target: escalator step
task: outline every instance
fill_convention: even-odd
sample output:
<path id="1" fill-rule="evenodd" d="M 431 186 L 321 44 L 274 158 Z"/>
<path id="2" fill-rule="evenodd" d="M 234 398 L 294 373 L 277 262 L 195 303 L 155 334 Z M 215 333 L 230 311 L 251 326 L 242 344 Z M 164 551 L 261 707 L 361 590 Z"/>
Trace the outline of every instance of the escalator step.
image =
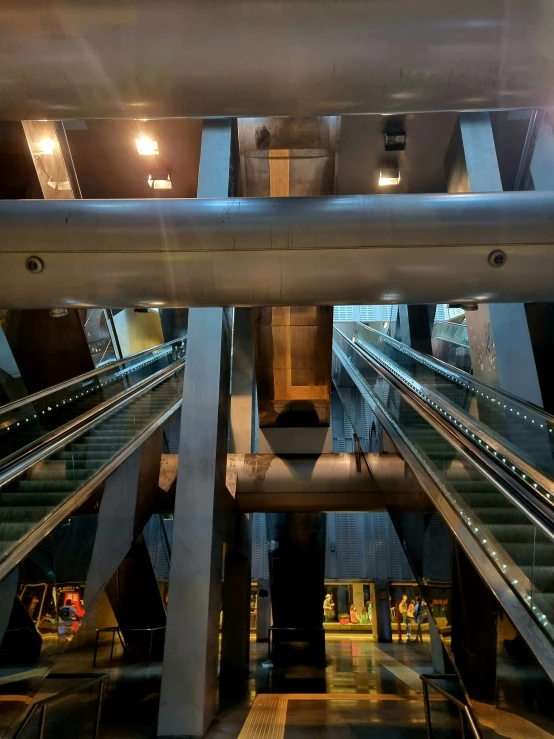
<path id="1" fill-rule="evenodd" d="M 36 524 L 48 516 L 51 511 L 51 507 L 45 505 L 39 506 L 6 506 L 2 505 L 0 508 L 0 529 L 3 523 L 21 523 Z"/>
<path id="2" fill-rule="evenodd" d="M 521 567 L 522 570 L 537 589 L 544 594 L 554 594 L 554 567 L 542 566 L 536 565 L 538 566 L 525 566 Z"/>
<path id="3" fill-rule="evenodd" d="M 485 524 L 512 524 L 523 525 L 528 524 L 528 518 L 518 509 L 514 507 L 510 508 L 490 508 L 492 507 L 481 508 L 477 507 L 472 509 L 477 517 Z"/>
<path id="4" fill-rule="evenodd" d="M 536 528 L 530 523 L 528 524 L 489 524 L 488 528 L 497 541 L 504 545 L 506 542 L 518 544 L 531 544 L 535 540 L 536 532 Z"/>
<path id="5" fill-rule="evenodd" d="M 0 492 L 0 507 L 7 506 L 39 506 L 41 505 L 54 507 L 64 500 L 68 499 L 68 491 L 62 492 L 51 492 L 29 493 L 24 494 L 13 492 Z"/>
<path id="6" fill-rule="evenodd" d="M 9 490 L 13 492 L 16 491 L 23 495 L 36 492 L 59 492 L 70 491 L 74 489 L 74 483 L 70 480 L 63 479 L 61 476 L 57 479 L 33 480 L 17 480 L 10 484 Z"/>
<path id="7" fill-rule="evenodd" d="M 507 542 L 502 544 L 506 551 L 513 560 L 521 567 L 528 565 L 549 566 L 553 566 L 554 560 L 554 544 L 544 543 L 540 544 L 528 543 L 517 543 Z"/>

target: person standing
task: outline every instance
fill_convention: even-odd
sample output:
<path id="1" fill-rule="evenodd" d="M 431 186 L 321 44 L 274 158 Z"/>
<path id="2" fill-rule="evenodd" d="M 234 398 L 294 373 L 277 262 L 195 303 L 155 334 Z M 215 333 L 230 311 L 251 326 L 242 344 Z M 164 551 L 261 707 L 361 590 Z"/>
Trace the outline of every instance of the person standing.
<path id="1" fill-rule="evenodd" d="M 422 622 L 425 606 L 426 608 L 426 602 L 421 595 L 419 601 L 416 605 L 414 609 L 414 616 L 416 625 L 417 625 L 415 641 L 423 642 L 422 633 Z"/>
<path id="2" fill-rule="evenodd" d="M 399 609 L 400 617 L 402 622 L 405 626 L 406 635 L 408 642 L 410 639 L 410 632 L 409 625 L 407 617 L 409 604 L 407 594 L 403 594 L 401 600 L 399 604 Z"/>

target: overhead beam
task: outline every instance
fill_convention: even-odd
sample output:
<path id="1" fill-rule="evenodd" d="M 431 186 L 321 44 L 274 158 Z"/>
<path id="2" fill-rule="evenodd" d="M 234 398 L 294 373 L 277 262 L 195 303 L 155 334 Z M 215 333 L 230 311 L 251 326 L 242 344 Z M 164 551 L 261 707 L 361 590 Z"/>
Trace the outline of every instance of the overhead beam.
<path id="1" fill-rule="evenodd" d="M 468 0 L 458 3 L 435 0 L 372 0 L 307 0 L 284 3 L 280 0 L 217 0 L 213 2 L 169 0 L 159 4 L 150 0 L 59 0 L 3 0 L 0 30 L 0 66 L 2 70 L 1 119 L 149 118 L 187 116 L 300 116 L 452 110 L 477 110 L 548 107 L 554 104 L 554 57 L 549 53 L 554 17 L 553 4 L 526 0 Z"/>
<path id="2" fill-rule="evenodd" d="M 402 458 L 396 454 L 365 454 L 367 467 L 359 454 L 335 454 L 281 456 L 270 454 L 229 454 L 227 458 L 227 482 L 234 490 L 238 509 L 245 512 L 296 512 L 347 511 L 383 511 L 391 508 L 405 511 L 422 512 L 431 510 L 427 497 Z"/>
<path id="3" fill-rule="evenodd" d="M 0 293 L 3 307 L 28 308 L 57 307 L 161 307 L 367 304 L 374 303 L 551 302 L 554 298 L 554 191 L 535 192 L 438 195 L 393 195 L 310 198 L 71 201 L 0 201 Z M 503 249 L 508 261 L 498 269 L 488 261 L 494 249 Z M 40 257 L 45 267 L 40 273 L 28 271 L 25 261 L 32 256 Z"/>

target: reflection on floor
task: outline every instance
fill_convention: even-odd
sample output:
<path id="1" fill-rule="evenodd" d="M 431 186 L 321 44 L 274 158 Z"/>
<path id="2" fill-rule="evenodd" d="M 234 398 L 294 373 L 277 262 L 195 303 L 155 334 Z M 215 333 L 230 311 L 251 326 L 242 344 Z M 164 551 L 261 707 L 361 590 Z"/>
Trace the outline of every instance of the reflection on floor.
<path id="1" fill-rule="evenodd" d="M 267 645 L 251 642 L 251 675 L 247 682 L 221 687 L 217 717 L 207 734 L 207 739 L 320 739 L 355 739 L 368 737 L 378 739 L 426 739 L 426 730 L 420 674 L 432 672 L 429 643 L 377 644 L 368 636 L 332 634 L 326 638 L 327 664 L 322 692 L 304 692 L 296 673 L 287 688 L 287 680 L 280 682 L 278 695 L 273 670 L 262 666 L 267 657 Z M 126 665 L 108 662 L 109 649 L 100 651 L 97 670 L 92 670 L 92 651 L 67 651 L 56 662 L 53 673 L 77 673 L 108 672 L 99 739 L 155 739 L 161 677 L 161 663 Z M 84 739 L 91 735 L 89 728 L 94 717 L 95 698 L 93 694 L 77 694 L 69 704 L 52 713 L 47 737 L 70 736 L 78 726 L 77 734 Z M 485 705 L 482 709 L 482 726 L 489 727 L 496 725 L 496 734 L 492 731 L 485 733 L 486 739 L 493 737 L 546 739 L 549 735 L 527 720 L 502 712 L 492 713 Z M 432 708 L 434 739 L 459 736 L 459 718 L 446 701 L 433 695 Z M 0 710 L 3 714 L 0 730 L 8 724 L 4 712 L 7 705 L 25 707 L 25 681 L 0 686 Z M 39 691 L 34 700 L 43 697 Z"/>

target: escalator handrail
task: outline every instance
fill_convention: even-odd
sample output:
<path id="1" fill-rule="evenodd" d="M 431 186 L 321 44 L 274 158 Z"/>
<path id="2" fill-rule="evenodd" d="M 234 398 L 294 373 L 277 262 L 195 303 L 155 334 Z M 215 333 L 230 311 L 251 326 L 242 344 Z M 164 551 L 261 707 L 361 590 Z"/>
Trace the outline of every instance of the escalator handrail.
<path id="1" fill-rule="evenodd" d="M 119 410 L 137 397 L 146 392 L 184 367 L 186 359 L 182 358 L 177 360 L 167 367 L 162 369 L 133 386 L 93 408 L 54 431 L 46 441 L 43 437 L 26 449 L 23 453 L 0 469 L 0 487 L 10 482 L 42 459 L 52 454 L 60 448 L 84 433 L 111 414 Z"/>
<path id="2" fill-rule="evenodd" d="M 99 731 L 101 709 L 103 694 L 103 685 L 108 675 L 107 673 L 94 674 L 64 673 L 54 673 L 48 679 L 80 679 L 84 678 L 84 682 L 78 684 L 68 689 L 47 697 L 33 704 L 22 722 L 13 736 L 13 739 L 19 739 L 38 710 L 40 714 L 38 725 L 38 736 L 43 738 L 44 734 L 45 723 L 48 707 L 57 703 L 76 693 L 86 690 L 95 685 L 99 685 L 99 694 L 96 703 L 95 711 L 94 732 L 93 739 L 97 739 Z"/>
<path id="3" fill-rule="evenodd" d="M 93 378 L 105 372 L 149 354 L 156 352 L 153 356 L 161 356 L 164 351 L 167 353 L 172 346 L 181 343 L 186 344 L 186 337 L 182 337 L 133 354 L 123 359 L 107 363 L 86 373 L 82 374 L 63 382 L 6 404 L 0 407 L 0 415 L 28 404 L 33 403 L 47 396 L 64 390 L 76 384 Z"/>
<path id="4" fill-rule="evenodd" d="M 552 656 L 552 642 L 547 634 L 542 628 L 536 629 L 540 625 L 525 601 L 494 562 L 487 557 L 482 558 L 484 551 L 470 526 L 459 526 L 460 516 L 455 504 L 445 496 L 440 483 L 392 418 L 379 397 L 373 394 L 367 381 L 359 373 L 338 343 L 334 342 L 333 350 L 340 362 L 345 362 L 346 371 L 350 374 L 352 369 L 360 378 L 351 377 L 363 396 L 367 393 L 366 400 L 390 433 L 401 452 L 435 507 L 476 568 L 481 574 L 514 624 L 516 624 L 522 635 L 550 679 L 554 682 L 554 660 Z M 398 379 L 394 378 L 393 388 L 402 393 L 402 386 L 397 388 Z M 353 344 L 346 335 L 336 331 L 349 345 Z M 427 415 L 429 411 L 428 406 L 422 405 L 423 414 Z M 360 346 L 353 345 L 358 354 Z M 399 434 L 399 439 L 395 438 L 395 431 Z M 387 376 L 380 371 L 382 378 Z"/>
<path id="5" fill-rule="evenodd" d="M 0 581 L 5 577 L 49 534 L 83 504 L 98 487 L 131 454 L 142 445 L 147 438 L 162 424 L 178 410 L 182 403 L 182 395 L 170 407 L 158 413 L 151 421 L 136 437 L 131 439 L 113 458 L 97 471 L 65 500 L 51 510 L 47 517 L 25 535 L 9 550 L 0 556 Z M 121 407 L 134 400 L 134 396 L 128 399 L 124 399 L 117 408 L 105 411 L 102 418 L 96 419 L 89 422 L 84 429 L 78 429 L 67 438 L 58 443 L 57 448 L 61 447 L 107 418 L 118 411 Z M 140 394 L 146 393 L 150 388 L 144 388 Z"/>
<path id="6" fill-rule="evenodd" d="M 425 416 L 435 421 L 434 427 L 452 444 L 460 451 L 464 453 L 479 470 L 499 491 L 515 505 L 549 538 L 554 540 L 554 505 L 536 497 L 535 492 L 524 486 L 515 478 L 509 476 L 507 472 L 500 467 L 476 444 L 469 439 L 454 426 L 448 422 L 447 418 L 431 407 L 388 368 L 380 363 L 359 344 L 351 341 L 345 334 L 335 327 L 334 331 L 353 347 L 357 353 L 361 356 L 400 393 L 403 398 Z"/>
<path id="7" fill-rule="evenodd" d="M 361 325 L 365 329 L 385 339 L 392 346 L 407 355 L 413 358 L 432 369 L 435 369 L 443 375 L 449 375 L 455 382 L 459 377 L 470 384 L 477 385 L 492 393 L 494 393 L 528 408 L 532 412 L 543 417 L 545 420 L 549 421 L 554 428 L 554 417 L 539 406 L 529 401 L 506 392 L 499 388 L 488 384 L 472 375 L 458 368 L 453 369 L 452 365 L 439 359 L 420 352 L 395 339 L 394 338 L 360 322 L 353 322 L 357 325 Z"/>
<path id="8" fill-rule="evenodd" d="M 474 418 L 458 406 L 453 404 L 442 393 L 436 393 L 416 380 L 393 361 L 379 352 L 377 347 L 373 353 L 371 343 L 367 347 L 354 340 L 354 345 L 361 348 L 375 360 L 391 371 L 401 376 L 404 382 L 410 386 L 423 397 L 427 397 L 430 403 L 444 408 L 445 414 L 452 418 L 456 417 L 456 422 L 465 427 L 468 433 L 482 438 L 485 448 L 491 448 L 517 468 L 521 470 L 522 480 L 531 490 L 531 478 L 548 493 L 544 495 L 537 486 L 532 492 L 542 496 L 545 504 L 554 507 L 554 481 L 544 473 L 522 458 L 513 450 L 502 442 L 500 438 L 492 435 L 487 431 L 487 427 L 476 422 Z M 459 420 L 463 419 L 463 425 Z"/>

